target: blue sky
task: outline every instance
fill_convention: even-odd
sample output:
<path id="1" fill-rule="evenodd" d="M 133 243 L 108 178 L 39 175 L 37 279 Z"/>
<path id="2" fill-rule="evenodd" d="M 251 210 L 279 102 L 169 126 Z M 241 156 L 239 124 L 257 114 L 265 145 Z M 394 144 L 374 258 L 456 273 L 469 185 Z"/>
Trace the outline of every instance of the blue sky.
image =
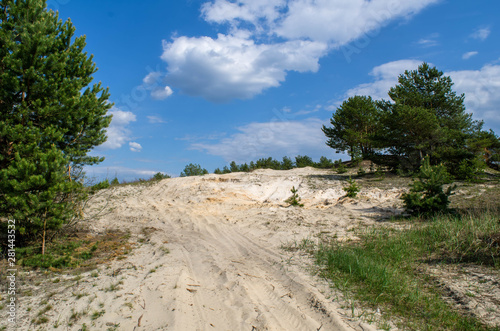
<path id="1" fill-rule="evenodd" d="M 396 83 L 398 75 L 427 61 L 451 77 L 458 93 L 465 93 L 467 110 L 499 134 L 500 127 L 500 28 L 497 24 L 500 5 L 497 1 L 433 0 L 183 0 L 171 1 L 47 0 L 48 7 L 58 11 L 63 20 L 70 18 L 76 28 L 76 35 L 87 35 L 86 51 L 93 56 L 99 69 L 93 79 L 110 88 L 113 118 L 108 134 L 108 141 L 93 152 L 107 158 L 103 163 L 86 169 L 89 176 L 125 179 L 147 178 L 159 171 L 177 177 L 187 163 L 198 163 L 211 172 L 233 160 L 242 163 L 270 156 L 280 159 L 284 156 L 308 155 L 317 160 L 323 155 L 333 159 L 346 158 L 326 146 L 321 124 L 327 124 L 337 106 L 348 97 L 357 94 L 387 99 L 387 90 Z"/>

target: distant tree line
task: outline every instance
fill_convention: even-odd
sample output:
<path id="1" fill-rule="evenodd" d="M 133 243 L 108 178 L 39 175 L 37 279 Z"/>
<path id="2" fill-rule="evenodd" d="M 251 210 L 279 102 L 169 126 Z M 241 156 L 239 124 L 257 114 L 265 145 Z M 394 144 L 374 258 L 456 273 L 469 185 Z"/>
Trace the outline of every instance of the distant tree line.
<path id="1" fill-rule="evenodd" d="M 314 162 L 311 157 L 298 155 L 294 160 L 286 156 L 282 158 L 282 162 L 271 157 L 258 159 L 256 162 L 252 161 L 249 163 L 237 164 L 234 160 L 228 166 L 224 166 L 222 169 L 218 168 L 214 169 L 214 174 L 223 174 L 235 172 L 248 172 L 259 169 L 288 170 L 296 168 L 311 167 L 327 169 L 334 167 L 334 162 L 323 155 L 318 162 Z"/>
<path id="2" fill-rule="evenodd" d="M 374 100 L 368 96 L 354 96 L 343 102 L 333 115 L 331 121 L 331 127 L 323 126 L 323 131 L 327 138 L 327 145 L 339 152 L 347 152 L 353 160 L 366 159 L 385 165 L 400 172 L 413 173 L 417 172 L 427 156 L 431 165 L 443 164 L 452 176 L 459 179 L 471 179 L 486 166 L 498 169 L 500 158 L 500 140 L 492 130 L 487 131 L 483 130 L 483 121 L 472 120 L 472 114 L 466 113 L 464 102 L 465 95 L 457 95 L 452 89 L 452 80 L 436 68 L 432 68 L 425 62 L 417 70 L 407 71 L 399 77 L 398 84 L 390 89 L 388 93 L 391 100 Z"/>

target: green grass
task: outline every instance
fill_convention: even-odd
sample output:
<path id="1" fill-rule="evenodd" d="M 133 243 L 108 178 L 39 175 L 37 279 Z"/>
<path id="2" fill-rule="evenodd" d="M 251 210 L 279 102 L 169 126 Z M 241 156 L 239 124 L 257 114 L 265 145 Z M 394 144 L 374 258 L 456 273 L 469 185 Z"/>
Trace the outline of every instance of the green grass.
<path id="1" fill-rule="evenodd" d="M 431 330 L 482 330 L 487 328 L 473 317 L 467 316 L 456 310 L 443 300 L 438 288 L 423 271 L 422 264 L 429 263 L 471 263 L 483 265 L 498 269 L 500 265 L 500 210 L 488 211 L 474 211 L 458 215 L 442 215 L 426 221 L 412 218 L 411 225 L 399 231 L 389 227 L 380 227 L 357 234 L 361 241 L 340 243 L 336 241 L 320 245 L 316 253 L 316 260 L 322 269 L 322 274 L 342 290 L 353 295 L 354 299 L 373 309 L 381 308 L 386 314 L 385 319 L 404 319 L 403 324 L 398 326 L 408 329 Z"/>

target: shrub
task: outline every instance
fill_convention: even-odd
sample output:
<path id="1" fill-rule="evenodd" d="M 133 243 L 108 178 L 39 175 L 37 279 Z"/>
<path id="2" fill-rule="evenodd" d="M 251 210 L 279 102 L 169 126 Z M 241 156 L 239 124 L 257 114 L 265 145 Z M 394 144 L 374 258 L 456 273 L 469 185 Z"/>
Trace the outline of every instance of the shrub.
<path id="1" fill-rule="evenodd" d="M 347 168 L 346 167 L 343 163 L 341 159 L 338 160 L 334 162 L 335 168 L 338 174 L 342 174 L 347 172 Z"/>
<path id="2" fill-rule="evenodd" d="M 343 190 L 346 192 L 346 196 L 351 198 L 355 198 L 360 190 L 360 188 L 354 180 L 350 177 L 347 181 L 349 184 L 348 186 L 344 187 L 343 186 Z"/>
<path id="3" fill-rule="evenodd" d="M 303 207 L 304 205 L 300 203 L 301 199 L 298 195 L 298 189 L 295 189 L 294 185 L 291 190 L 292 194 L 285 202 L 291 204 L 289 205 L 294 206 Z"/>
<path id="4" fill-rule="evenodd" d="M 109 183 L 108 179 L 106 179 L 102 181 L 92 186 L 91 185 L 90 191 L 91 189 L 91 193 L 96 193 L 94 192 L 98 191 L 102 189 L 105 189 L 110 187 L 110 183 Z"/>
<path id="5" fill-rule="evenodd" d="M 444 165 L 431 166 L 430 163 L 429 158 L 425 158 L 418 175 L 418 181 L 414 180 L 411 185 L 410 192 L 402 195 L 405 207 L 405 210 L 411 214 L 435 214 L 435 213 L 447 211 L 449 203 L 449 197 L 456 186 L 451 186 L 445 191 L 443 191 L 443 185 L 448 182 L 449 176 Z"/>
<path id="6" fill-rule="evenodd" d="M 198 164 L 193 164 L 191 163 L 187 165 L 186 166 L 180 175 L 181 177 L 194 176 L 198 176 L 208 174 L 208 172 L 206 169 L 200 168 L 202 167 Z"/>
<path id="7" fill-rule="evenodd" d="M 155 180 L 159 180 L 157 181 L 164 179 L 170 178 L 172 177 L 167 174 L 163 174 L 160 172 L 159 172 L 155 174 L 152 179 Z"/>
<path id="8" fill-rule="evenodd" d="M 115 186 L 115 185 L 119 185 L 120 184 L 118 178 L 115 177 L 111 182 L 110 185 Z"/>
<path id="9" fill-rule="evenodd" d="M 484 161 L 479 158 L 475 158 L 473 159 L 465 159 L 461 161 L 456 171 L 456 178 L 462 180 L 473 181 L 478 179 L 486 165 Z"/>
<path id="10" fill-rule="evenodd" d="M 311 157 L 298 155 L 298 156 L 295 157 L 295 164 L 297 168 L 301 168 L 310 166 L 311 167 L 315 166 L 314 165 L 314 163 Z"/>
<path id="11" fill-rule="evenodd" d="M 328 157 L 322 156 L 321 155 L 319 162 L 315 164 L 315 167 L 323 169 L 327 169 L 332 168 L 334 164 L 331 159 L 326 158 Z"/>

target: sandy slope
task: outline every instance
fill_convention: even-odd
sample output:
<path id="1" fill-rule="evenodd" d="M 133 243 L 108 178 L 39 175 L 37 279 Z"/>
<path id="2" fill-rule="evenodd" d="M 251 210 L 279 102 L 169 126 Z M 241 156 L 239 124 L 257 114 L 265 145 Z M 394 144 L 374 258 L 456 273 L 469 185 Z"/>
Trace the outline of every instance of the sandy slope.
<path id="1" fill-rule="evenodd" d="M 168 179 L 149 186 L 127 186 L 112 188 L 91 206 L 94 211 L 105 205 L 111 212 L 89 225 L 96 233 L 111 229 L 130 230 L 133 240 L 142 242 L 127 258 L 102 267 L 96 278 L 87 273 L 75 282 L 69 276 L 54 288 L 50 301 L 54 306 L 46 315 L 50 317 L 49 322 L 41 326 L 49 330 L 80 330 L 84 322 L 88 330 L 336 330 L 369 330 L 370 326 L 342 315 L 338 304 L 332 300 L 328 288 L 302 268 L 290 263 L 280 245 L 326 233 L 346 236 L 349 229 L 361 223 L 371 224 L 382 215 L 397 212 L 400 189 L 381 190 L 377 189 L 362 190 L 357 201 L 343 199 L 342 183 L 330 172 L 308 168 L 285 171 L 260 170 L 255 172 Z M 31 298 L 21 298 L 18 330 L 37 330 L 31 322 L 42 305 L 36 306 L 35 301 L 42 300 L 49 290 L 41 283 Z M 284 200 L 289 197 L 292 186 L 297 187 L 305 208 L 288 207 Z M 34 307 L 29 313 L 25 307 L 33 303 Z"/>

